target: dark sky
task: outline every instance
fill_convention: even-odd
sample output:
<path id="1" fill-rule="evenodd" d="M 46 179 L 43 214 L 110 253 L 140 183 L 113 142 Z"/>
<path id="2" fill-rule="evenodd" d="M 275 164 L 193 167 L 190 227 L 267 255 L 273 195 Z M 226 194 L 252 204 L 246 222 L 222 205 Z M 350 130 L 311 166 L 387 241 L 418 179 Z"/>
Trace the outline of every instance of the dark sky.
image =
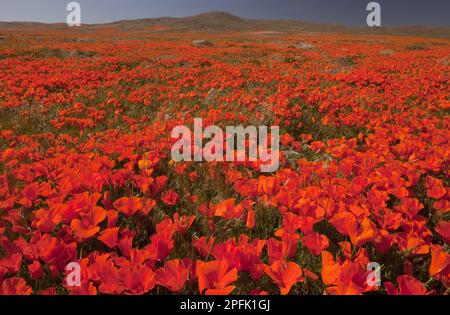
<path id="1" fill-rule="evenodd" d="M 100 23 L 126 19 L 167 16 L 187 16 L 209 11 L 226 11 L 242 17 L 270 19 L 297 19 L 325 23 L 331 23 L 351 25 L 365 25 L 367 14 L 366 5 L 373 0 L 78 0 L 82 8 L 82 23 Z M 450 25 L 450 0 L 378 0 L 382 8 L 382 26 L 421 24 L 426 25 Z M 66 22 L 66 6 L 71 0 L 0 0 L 0 21 L 29 21 L 52 22 Z"/>

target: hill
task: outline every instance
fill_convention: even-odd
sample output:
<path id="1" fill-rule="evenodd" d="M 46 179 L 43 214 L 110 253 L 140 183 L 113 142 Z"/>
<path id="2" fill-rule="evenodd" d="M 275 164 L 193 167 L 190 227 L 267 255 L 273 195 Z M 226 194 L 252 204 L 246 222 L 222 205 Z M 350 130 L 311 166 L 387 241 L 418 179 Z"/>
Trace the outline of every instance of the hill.
<path id="1" fill-rule="evenodd" d="M 111 23 L 103 24 L 83 24 L 81 29 L 85 31 L 112 27 L 127 31 L 149 30 L 153 27 L 161 27 L 165 30 L 172 31 L 209 32 L 221 32 L 236 31 L 240 32 L 253 31 L 301 32 L 342 33 L 380 35 L 396 35 L 441 38 L 450 39 L 450 27 L 405 26 L 399 27 L 383 27 L 379 28 L 359 27 L 352 27 L 337 25 L 312 23 L 295 20 L 268 20 L 248 19 L 239 17 L 226 12 L 209 12 L 193 16 L 180 18 L 170 17 L 151 18 L 131 20 L 123 20 Z M 57 24 L 50 24 L 30 22 L 0 22 L 0 29 L 7 30 L 58 29 L 62 29 L 67 26 L 61 23 Z"/>

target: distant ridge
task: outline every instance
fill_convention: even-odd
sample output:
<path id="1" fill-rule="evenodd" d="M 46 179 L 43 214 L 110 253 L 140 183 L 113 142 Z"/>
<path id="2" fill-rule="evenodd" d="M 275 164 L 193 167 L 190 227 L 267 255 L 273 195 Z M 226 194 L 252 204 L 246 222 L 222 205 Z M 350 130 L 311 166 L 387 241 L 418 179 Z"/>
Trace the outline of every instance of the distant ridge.
<path id="1" fill-rule="evenodd" d="M 180 18 L 170 17 L 151 18 L 130 20 L 123 20 L 115 22 L 103 24 L 83 24 L 81 29 L 86 30 L 93 30 L 112 27 L 127 31 L 149 30 L 153 27 L 162 27 L 170 31 L 213 32 L 224 32 L 235 31 L 239 32 L 258 31 L 299 32 L 340 33 L 365 34 L 378 35 L 395 35 L 425 37 L 440 38 L 450 39 L 450 27 L 405 26 L 397 27 L 383 27 L 379 28 L 357 27 L 352 27 L 337 25 L 313 23 L 296 20 L 263 20 L 242 18 L 226 12 L 217 11 L 204 13 L 193 16 Z M 0 22 L 0 30 L 44 29 L 48 28 L 55 29 L 63 29 L 67 26 L 63 23 L 51 24 L 32 22 Z"/>

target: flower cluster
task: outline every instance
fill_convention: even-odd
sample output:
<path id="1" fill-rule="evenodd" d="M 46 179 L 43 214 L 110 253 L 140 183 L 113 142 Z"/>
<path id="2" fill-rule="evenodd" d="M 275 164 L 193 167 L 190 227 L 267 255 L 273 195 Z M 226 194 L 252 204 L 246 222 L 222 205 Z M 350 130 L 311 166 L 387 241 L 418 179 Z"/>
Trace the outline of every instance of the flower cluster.
<path id="1" fill-rule="evenodd" d="M 365 294 L 448 294 L 450 285 L 450 171 L 450 118 L 448 41 L 377 36 L 367 39 L 345 35 L 284 35 L 277 39 L 266 34 L 216 34 L 208 39 L 215 44 L 207 47 L 192 47 L 190 35 L 162 31 L 129 33 L 104 29 L 85 35 L 89 40 L 77 41 L 79 34 L 55 32 L 42 36 L 10 31 L 0 52 L 0 294 Z M 170 160 L 173 127 L 192 124 L 194 117 L 201 117 L 205 125 L 280 126 L 280 170 L 262 175 L 258 162 L 177 162 Z M 69 287 L 64 280 L 71 261 L 81 265 L 81 286 Z M 381 287 L 370 286 L 367 281 L 371 261 L 381 264 Z M 312 42 L 314 49 L 302 50 L 294 44 L 301 40 Z M 420 44 L 421 50 L 410 49 Z"/>

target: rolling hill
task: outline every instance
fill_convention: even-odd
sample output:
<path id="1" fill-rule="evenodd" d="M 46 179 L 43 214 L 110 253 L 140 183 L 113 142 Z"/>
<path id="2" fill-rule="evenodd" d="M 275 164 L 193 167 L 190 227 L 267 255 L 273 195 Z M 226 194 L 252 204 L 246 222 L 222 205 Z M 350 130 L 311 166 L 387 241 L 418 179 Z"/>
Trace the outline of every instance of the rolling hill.
<path id="1" fill-rule="evenodd" d="M 151 18 L 131 20 L 123 20 L 111 23 L 103 24 L 83 24 L 80 29 L 86 31 L 112 27 L 120 30 L 129 31 L 149 30 L 156 27 L 162 28 L 163 30 L 170 31 L 209 32 L 223 32 L 234 31 L 238 32 L 261 31 L 292 32 L 346 33 L 358 34 L 385 35 L 396 35 L 441 38 L 450 39 L 450 27 L 405 26 L 397 27 L 383 27 L 379 28 L 357 27 L 351 27 L 339 25 L 313 23 L 296 20 L 268 20 L 248 19 L 239 17 L 226 12 L 209 12 L 193 16 L 180 18 L 169 17 Z M 62 29 L 67 26 L 62 23 L 54 24 L 50 24 L 31 22 L 0 22 L 0 30 L 47 29 Z"/>

